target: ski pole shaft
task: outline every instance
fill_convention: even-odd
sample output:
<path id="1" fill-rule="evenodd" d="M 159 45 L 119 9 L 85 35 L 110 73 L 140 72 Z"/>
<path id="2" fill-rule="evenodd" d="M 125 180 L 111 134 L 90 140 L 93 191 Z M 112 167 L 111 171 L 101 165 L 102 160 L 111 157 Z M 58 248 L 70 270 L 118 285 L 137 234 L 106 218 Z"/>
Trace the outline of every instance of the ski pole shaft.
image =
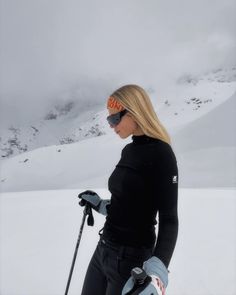
<path id="1" fill-rule="evenodd" d="M 82 234 L 86 217 L 87 213 L 88 215 L 88 210 L 86 205 L 83 213 L 83 217 L 80 229 L 79 234 L 76 245 L 74 253 L 72 262 L 68 279 L 65 292 L 65 295 L 69 294 L 68 293 L 69 288 L 72 275 L 75 263 L 78 250 Z"/>

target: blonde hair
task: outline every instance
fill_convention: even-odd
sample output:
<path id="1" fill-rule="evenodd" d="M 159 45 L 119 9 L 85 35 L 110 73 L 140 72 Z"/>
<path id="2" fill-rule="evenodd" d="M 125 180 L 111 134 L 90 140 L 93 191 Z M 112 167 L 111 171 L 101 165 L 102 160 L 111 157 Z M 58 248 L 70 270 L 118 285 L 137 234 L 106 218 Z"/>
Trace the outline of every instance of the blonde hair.
<path id="1" fill-rule="evenodd" d="M 126 109 L 131 113 L 133 118 L 143 131 L 145 135 L 155 138 L 159 139 L 171 145 L 171 140 L 169 135 L 167 131 L 158 118 L 156 114 L 150 99 L 148 95 L 144 89 L 137 85 L 125 85 L 114 92 L 111 96 L 115 99 Z"/>

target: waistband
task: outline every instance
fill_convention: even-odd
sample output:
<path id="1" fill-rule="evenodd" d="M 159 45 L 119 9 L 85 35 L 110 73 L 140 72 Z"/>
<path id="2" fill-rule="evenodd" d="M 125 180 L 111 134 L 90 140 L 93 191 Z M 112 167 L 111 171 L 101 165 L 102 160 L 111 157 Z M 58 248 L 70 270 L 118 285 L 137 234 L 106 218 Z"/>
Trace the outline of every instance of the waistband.
<path id="1" fill-rule="evenodd" d="M 121 258 L 126 256 L 132 256 L 136 257 L 141 256 L 145 256 L 147 255 L 151 256 L 153 251 L 153 248 L 148 248 L 144 246 L 142 247 L 135 247 L 126 245 L 122 245 L 118 243 L 111 241 L 101 235 L 100 237 L 99 244 L 112 250 L 118 253 L 118 256 Z"/>

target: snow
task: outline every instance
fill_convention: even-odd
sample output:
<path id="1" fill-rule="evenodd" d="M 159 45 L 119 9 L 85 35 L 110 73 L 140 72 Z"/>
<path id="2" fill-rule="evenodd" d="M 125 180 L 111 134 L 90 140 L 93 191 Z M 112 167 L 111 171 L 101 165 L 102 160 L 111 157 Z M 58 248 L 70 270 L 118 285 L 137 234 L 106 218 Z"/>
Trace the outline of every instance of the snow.
<path id="1" fill-rule="evenodd" d="M 185 127 L 180 130 L 175 136 L 175 145 L 177 146 L 182 145 L 179 148 L 182 152 L 204 148 L 224 146 L 232 146 L 236 147 L 236 135 L 235 131 L 236 121 L 236 91 L 232 96 L 214 108 L 209 112 L 203 115 L 199 118 L 188 124 L 185 124 Z"/>
<path id="2" fill-rule="evenodd" d="M 212 147 L 210 148 L 200 149 L 186 152 L 178 156 L 179 166 L 179 178 L 183 187 L 190 187 L 194 188 L 205 187 L 216 187 L 214 188 L 232 187 L 232 188 L 236 186 L 236 147 Z"/>
<path id="3" fill-rule="evenodd" d="M 181 184 L 183 187 L 224 187 L 236 187 L 236 134 L 235 130 L 236 122 L 236 93 L 225 101 L 218 105 L 209 112 L 203 115 L 199 118 L 190 123 L 185 125 L 182 129 L 178 130 L 173 136 L 173 141 L 176 152 L 178 156 Z"/>
<path id="4" fill-rule="evenodd" d="M 94 189 L 104 198 L 110 197 L 107 187 L 108 178 L 120 158 L 122 148 L 132 139 L 122 140 L 111 130 L 106 121 L 106 99 L 116 88 L 129 83 L 141 85 L 149 94 L 159 118 L 170 133 L 179 168 L 179 236 L 170 267 L 168 295 L 236 295 L 236 131 L 236 104 L 235 24 L 235 1 L 214 1 L 214 5 L 207 5 L 205 1 L 186 1 L 169 3 L 162 1 L 107 1 L 13 1 L 1 1 L 1 33 L 0 148 L 0 295 L 57 295 L 64 293 L 83 213 L 76 196 L 85 189 Z M 85 226 L 72 279 L 69 295 L 80 294 L 85 272 L 98 240 L 98 232 L 103 226 L 104 216 L 95 213 L 95 227 Z"/>
<path id="5" fill-rule="evenodd" d="M 107 136 L 92 138 L 68 145 L 46 147 L 37 149 L 31 152 L 25 153 L 1 162 L 2 172 L 1 178 L 6 179 L 1 185 L 3 191 L 13 191 L 36 190 L 45 190 L 59 188 L 75 188 L 83 186 L 83 184 L 93 187 L 97 184 L 101 187 L 107 187 L 107 179 L 120 157 L 122 147 L 130 140 L 121 141 L 114 135 L 107 135 Z M 24 162 L 27 158 L 28 162 Z"/>
<path id="6" fill-rule="evenodd" d="M 55 295 L 64 293 L 82 218 L 82 209 L 78 205 L 77 194 L 86 189 L 92 189 L 98 192 L 103 199 L 111 197 L 107 189 L 108 178 L 120 158 L 122 148 L 132 139 L 121 140 L 106 124 L 106 110 L 97 108 L 83 113 L 77 117 L 74 112 L 50 122 L 43 121 L 32 126 L 40 129 L 28 151 L 12 157 L 1 159 L 0 167 L 0 295 Z M 236 154 L 235 117 L 236 88 L 235 79 L 226 79 L 223 72 L 219 82 L 213 74 L 191 79 L 184 78 L 166 91 L 166 96 L 158 95 L 156 89 L 152 88 L 152 97 L 157 98 L 153 102 L 158 115 L 170 133 L 177 158 L 179 170 L 179 216 L 180 224 L 177 245 L 170 266 L 169 283 L 167 295 L 236 295 L 236 235 L 235 231 L 236 219 Z M 104 217 L 95 213 L 95 227 L 85 226 L 73 276 L 69 294 L 80 294 L 84 276 L 90 259 L 98 240 L 98 231 L 103 227 Z M 28 127 L 21 129 L 18 136 L 22 144 L 31 139 Z M 97 124 L 103 133 L 86 136 L 86 132 Z M 59 144 L 60 140 L 67 136 L 80 141 L 69 144 Z M 82 132 L 78 131 L 77 126 L 83 126 Z M 5 140 L 9 137 L 7 132 Z"/>
<path id="7" fill-rule="evenodd" d="M 84 188 L 72 190 L 61 190 L 2 193 L 0 197 L 0 238 L 1 242 L 0 253 L 0 294 L 7 295 L 22 295 L 26 294 L 39 295 L 49 295 L 64 294 L 74 251 L 77 240 L 82 219 L 83 210 L 78 204 L 77 196 Z M 180 228 L 176 248 L 170 266 L 168 295 L 204 295 L 215 294 L 235 295 L 236 290 L 235 276 L 236 272 L 236 235 L 235 231 L 236 215 L 236 189 L 179 189 L 179 216 Z M 85 225 L 72 279 L 69 294 L 80 294 L 85 273 L 89 261 L 98 241 L 98 231 L 102 228 L 105 217 L 94 212 L 95 226 L 91 227 Z M 109 197 L 109 191 L 97 188 L 96 191 L 104 198 Z"/>
<path id="8" fill-rule="evenodd" d="M 98 187 L 102 188 L 107 187 L 107 182 L 108 178 L 119 159 L 122 148 L 132 139 L 120 140 L 112 130 L 106 129 L 106 135 L 94 137 L 74 143 L 65 145 L 52 145 L 48 147 L 41 147 L 32 151 L 7 159 L 1 161 L 1 192 L 36 190 L 63 189 L 71 189 L 81 187 L 93 188 Z M 185 122 L 183 118 L 179 118 L 185 123 L 181 128 L 171 129 L 173 148 L 176 153 L 180 175 L 180 187 L 236 187 L 236 135 L 234 126 L 236 126 L 236 94 L 233 95 L 191 122 Z"/>
<path id="9" fill-rule="evenodd" d="M 110 133 L 106 121 L 107 112 L 105 107 L 106 93 L 105 88 L 102 95 L 99 90 L 99 94 L 102 98 L 100 104 L 91 102 L 86 100 L 83 92 L 67 94 L 65 99 L 60 103 L 55 100 L 55 107 L 49 109 L 40 120 L 37 117 L 29 123 L 26 119 L 16 123 L 13 122 L 8 126 L 10 118 L 5 121 L 1 116 L 0 133 L 0 153 L 1 157 L 12 157 L 26 150 L 31 151 L 41 147 L 70 143 Z M 164 92 L 154 85 L 147 89 L 155 107 L 156 112 L 169 131 L 171 133 L 181 129 L 190 123 L 210 112 L 217 106 L 223 103 L 235 93 L 236 87 L 236 66 L 219 70 L 217 73 L 212 72 L 191 78 L 185 76 L 167 86 Z M 88 84 L 85 89 L 89 92 L 90 96 L 95 97 Z M 55 114 L 55 119 L 46 120 L 49 114 Z M 220 79 L 217 75 L 221 74 Z"/>

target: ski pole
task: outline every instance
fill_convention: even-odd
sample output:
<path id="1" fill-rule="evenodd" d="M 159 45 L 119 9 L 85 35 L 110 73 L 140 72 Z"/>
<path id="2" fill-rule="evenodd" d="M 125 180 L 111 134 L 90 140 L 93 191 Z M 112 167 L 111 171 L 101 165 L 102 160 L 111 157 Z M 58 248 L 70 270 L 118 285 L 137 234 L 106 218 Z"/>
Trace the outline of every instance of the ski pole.
<path id="1" fill-rule="evenodd" d="M 72 262 L 68 279 L 65 292 L 65 295 L 69 294 L 68 293 L 69 288 L 72 275 L 75 263 L 78 250 L 82 234 L 86 217 L 87 215 L 91 218 L 89 219 L 93 218 L 92 216 L 92 212 L 91 207 L 87 204 L 86 204 L 83 212 L 83 216 L 81 225 L 78 238 L 77 241 L 74 253 Z"/>

